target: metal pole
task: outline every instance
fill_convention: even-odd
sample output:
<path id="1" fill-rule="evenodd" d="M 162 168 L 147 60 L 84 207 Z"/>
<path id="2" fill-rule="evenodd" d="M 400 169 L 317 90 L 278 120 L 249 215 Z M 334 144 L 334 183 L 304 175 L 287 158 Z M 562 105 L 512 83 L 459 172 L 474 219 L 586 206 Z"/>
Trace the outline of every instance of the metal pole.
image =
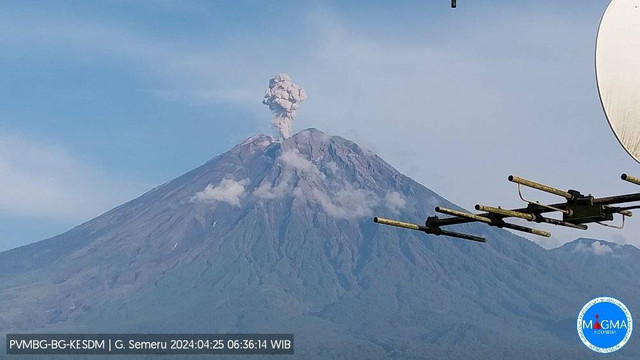
<path id="1" fill-rule="evenodd" d="M 472 221 L 476 221 L 483 222 L 489 224 L 493 223 L 491 219 L 486 217 L 473 214 L 456 210 L 446 208 L 437 206 L 435 209 L 436 212 L 442 213 L 462 218 L 468 219 Z"/>
<path id="2" fill-rule="evenodd" d="M 620 195 L 601 198 L 593 198 L 593 204 L 609 205 L 616 204 L 631 202 L 640 201 L 640 193 L 633 193 L 635 194 Z"/>
<path id="3" fill-rule="evenodd" d="M 433 228 L 433 229 L 415 224 L 400 221 L 378 217 L 374 217 L 374 222 L 377 223 L 392 226 L 414 230 L 424 231 L 426 233 L 432 234 L 437 236 L 441 235 L 479 242 L 486 242 L 486 239 L 482 237 L 456 232 L 445 230 L 438 228 Z"/>
<path id="4" fill-rule="evenodd" d="M 537 235 L 546 237 L 550 237 L 552 235 L 548 232 L 544 231 L 530 228 L 514 224 L 507 223 L 501 222 L 495 222 L 491 219 L 483 216 L 464 212 L 446 208 L 440 207 L 436 207 L 435 210 L 437 212 L 443 213 L 451 215 L 468 219 L 472 221 L 480 221 L 492 226 L 502 227 Z"/>
<path id="5" fill-rule="evenodd" d="M 640 178 L 634 177 L 626 174 L 622 174 L 621 177 L 621 179 L 637 185 L 640 185 Z"/>
<path id="6" fill-rule="evenodd" d="M 530 221 L 536 221 L 536 216 L 532 214 L 519 212 L 518 211 L 510 210 L 488 206 L 477 204 L 475 207 L 476 210 L 483 211 L 500 215 L 507 217 L 514 217 L 524 219 Z"/>
<path id="7" fill-rule="evenodd" d="M 495 225 L 495 226 L 507 228 L 532 234 L 545 237 L 550 237 L 551 233 L 546 231 L 530 228 L 514 224 L 506 223 L 504 223 L 499 225 Z"/>
<path id="8" fill-rule="evenodd" d="M 374 222 L 386 225 L 404 228 L 414 230 L 425 231 L 425 233 L 428 229 L 427 227 L 418 225 L 416 224 L 410 223 L 394 220 L 383 218 L 378 217 L 374 217 Z"/>
<path id="9" fill-rule="evenodd" d="M 442 235 L 447 236 L 459 238 L 472 241 L 483 242 L 483 243 L 487 241 L 485 238 L 473 235 L 472 235 L 461 233 L 445 230 L 440 230 L 438 235 Z"/>
<path id="10" fill-rule="evenodd" d="M 509 181 L 516 183 L 536 189 L 542 191 L 563 197 L 570 200 L 574 198 L 574 196 L 568 192 L 549 186 L 515 176 L 511 175 L 508 178 Z"/>

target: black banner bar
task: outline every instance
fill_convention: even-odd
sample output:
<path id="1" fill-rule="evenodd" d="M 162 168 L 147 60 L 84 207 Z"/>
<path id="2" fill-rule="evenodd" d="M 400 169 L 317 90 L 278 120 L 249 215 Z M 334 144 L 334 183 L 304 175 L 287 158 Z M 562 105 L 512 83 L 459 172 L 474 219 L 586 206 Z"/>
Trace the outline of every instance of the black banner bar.
<path id="1" fill-rule="evenodd" d="M 202 354 L 294 354 L 294 334 L 289 334 L 6 334 L 6 347 L 7 355 L 71 355 L 75 354 L 94 355 L 129 355 L 156 354 L 179 355 Z"/>

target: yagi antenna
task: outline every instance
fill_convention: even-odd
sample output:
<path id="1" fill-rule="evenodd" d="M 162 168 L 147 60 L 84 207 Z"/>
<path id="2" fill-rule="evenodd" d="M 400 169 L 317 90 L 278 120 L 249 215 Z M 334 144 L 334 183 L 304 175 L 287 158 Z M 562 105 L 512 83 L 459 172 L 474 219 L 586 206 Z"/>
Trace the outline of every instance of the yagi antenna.
<path id="1" fill-rule="evenodd" d="M 439 206 L 435 208 L 435 212 L 450 216 L 442 218 L 435 216 L 428 217 L 424 226 L 395 220 L 386 219 L 378 217 L 374 218 L 374 222 L 381 224 L 421 231 L 428 234 L 441 235 L 480 242 L 487 242 L 483 237 L 445 230 L 441 227 L 476 222 L 484 223 L 490 226 L 509 229 L 540 236 L 547 237 L 551 236 L 550 232 L 507 222 L 505 220 L 511 218 L 521 219 L 534 223 L 541 223 L 581 230 L 587 230 L 587 224 L 592 223 L 617 228 L 622 227 L 605 223 L 614 221 L 614 215 L 619 214 L 622 218 L 623 227 L 625 218 L 633 216 L 630 210 L 640 208 L 640 204 L 622 207 L 616 205 L 620 204 L 640 201 L 640 193 L 636 193 L 598 198 L 591 195 L 584 195 L 575 189 L 566 191 L 512 175 L 507 180 L 516 184 L 521 198 L 528 205 L 524 208 L 508 209 L 478 204 L 474 207 L 482 213 L 472 213 L 461 210 L 447 208 Z M 522 197 L 521 186 L 527 187 L 563 198 L 565 202 L 550 204 L 541 204 L 540 202 L 527 200 Z M 640 179 L 623 173 L 622 179 L 633 184 L 640 185 Z M 561 215 L 562 219 L 547 217 L 548 213 L 557 213 Z"/>

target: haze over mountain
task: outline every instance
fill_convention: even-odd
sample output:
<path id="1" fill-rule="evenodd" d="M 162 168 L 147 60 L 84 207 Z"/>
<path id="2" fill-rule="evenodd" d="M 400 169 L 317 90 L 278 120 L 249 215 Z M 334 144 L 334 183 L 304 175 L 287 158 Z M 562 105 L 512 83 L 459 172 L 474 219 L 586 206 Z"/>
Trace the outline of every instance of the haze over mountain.
<path id="1" fill-rule="evenodd" d="M 429 235 L 373 224 L 371 216 L 395 217 L 419 223 L 438 205 L 456 206 L 402 174 L 373 153 L 345 139 L 309 128 L 283 141 L 257 134 L 194 170 L 59 236 L 0 254 L 0 332 L 41 331 L 87 332 L 294 332 L 297 358 L 516 358 L 520 359 L 599 358 L 580 343 L 574 326 L 577 313 L 588 300 L 604 294 L 620 298 L 634 314 L 640 307 L 640 290 L 637 278 L 640 251 L 633 247 L 581 239 L 550 251 L 507 231 L 478 224 L 462 225 L 459 229 L 488 238 L 485 244 Z M 627 359 L 640 358 L 639 338 L 633 335 L 626 347 L 609 357 Z"/>

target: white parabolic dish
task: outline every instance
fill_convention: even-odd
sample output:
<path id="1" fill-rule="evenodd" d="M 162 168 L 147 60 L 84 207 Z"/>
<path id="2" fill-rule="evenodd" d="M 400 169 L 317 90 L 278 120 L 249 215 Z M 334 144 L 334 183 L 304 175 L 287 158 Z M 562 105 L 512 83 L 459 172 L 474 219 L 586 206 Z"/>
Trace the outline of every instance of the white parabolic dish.
<path id="1" fill-rule="evenodd" d="M 624 148 L 636 161 L 640 162 L 640 0 L 612 0 L 606 10 L 601 20 L 597 36 L 595 60 L 597 83 L 601 102 L 608 121 L 615 135 Z"/>

